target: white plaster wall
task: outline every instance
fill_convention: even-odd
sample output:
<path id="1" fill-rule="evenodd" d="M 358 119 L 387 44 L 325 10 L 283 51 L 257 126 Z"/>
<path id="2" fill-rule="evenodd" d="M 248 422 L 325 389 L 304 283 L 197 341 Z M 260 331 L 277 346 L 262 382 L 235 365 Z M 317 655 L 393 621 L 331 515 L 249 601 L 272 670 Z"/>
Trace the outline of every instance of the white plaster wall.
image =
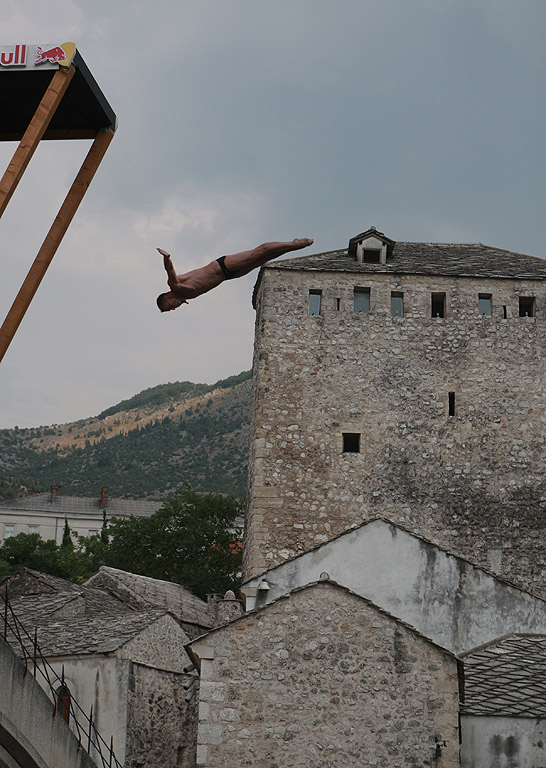
<path id="1" fill-rule="evenodd" d="M 114 737 L 114 751 L 117 758 L 122 764 L 125 760 L 127 729 L 127 711 L 130 665 L 128 660 L 105 657 L 90 656 L 83 658 L 70 658 L 48 661 L 60 678 L 64 667 L 64 677 L 73 697 L 88 716 L 93 706 L 93 720 L 104 741 L 109 745 L 111 736 Z M 45 690 L 48 685 L 39 673 L 37 679 Z"/>
<path id="2" fill-rule="evenodd" d="M 318 580 L 321 573 L 326 572 L 332 580 L 371 600 L 386 611 L 412 625 L 428 638 L 455 653 L 461 653 L 505 634 L 516 632 L 546 632 L 546 602 L 507 584 L 484 571 L 389 523 L 378 520 L 346 533 L 321 546 L 266 572 L 265 576 L 256 577 L 243 585 L 242 592 L 247 595 L 246 610 L 264 605 L 296 588 Z M 271 590 L 251 596 L 263 578 L 267 580 Z"/>
<path id="3" fill-rule="evenodd" d="M 497 717 L 463 716 L 461 720 L 462 743 L 460 752 L 461 758 L 461 768 L 544 768 L 546 764 L 546 722 L 539 718 L 517 718 Z"/>
<path id="4" fill-rule="evenodd" d="M 34 532 L 29 529 L 29 525 L 38 526 L 37 533 L 45 540 L 54 540 L 61 545 L 65 522 L 65 515 L 57 515 L 53 513 L 44 513 L 4 509 L 0 510 L 0 538 L 5 541 L 6 530 L 5 525 L 14 525 L 14 536 L 23 533 L 28 534 Z M 87 514 L 73 515 L 66 515 L 71 532 L 83 536 L 89 536 L 90 529 L 100 531 L 103 524 L 102 510 L 99 510 L 96 515 Z"/>

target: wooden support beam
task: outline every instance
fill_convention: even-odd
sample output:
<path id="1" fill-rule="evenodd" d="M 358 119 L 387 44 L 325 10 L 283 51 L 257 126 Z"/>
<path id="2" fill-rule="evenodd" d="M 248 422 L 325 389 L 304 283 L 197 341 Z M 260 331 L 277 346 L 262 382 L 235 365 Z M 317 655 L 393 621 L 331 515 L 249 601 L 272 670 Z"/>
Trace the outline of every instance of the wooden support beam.
<path id="1" fill-rule="evenodd" d="M 60 69 L 56 71 L 22 138 L 4 175 L 0 181 L 0 219 L 3 214 L 17 186 L 63 97 L 75 72 L 74 65 L 66 69 Z"/>
<path id="2" fill-rule="evenodd" d="M 45 239 L 0 329 L 0 361 L 2 360 L 53 258 L 95 174 L 114 135 L 114 131 L 110 128 L 98 133 L 61 207 L 58 214 Z"/>

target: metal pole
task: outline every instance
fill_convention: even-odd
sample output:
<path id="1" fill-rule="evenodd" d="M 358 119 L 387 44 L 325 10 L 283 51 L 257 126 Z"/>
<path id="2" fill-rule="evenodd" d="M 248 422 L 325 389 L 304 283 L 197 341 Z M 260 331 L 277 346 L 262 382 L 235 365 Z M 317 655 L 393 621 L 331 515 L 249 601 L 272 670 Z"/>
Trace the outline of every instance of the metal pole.
<path id="1" fill-rule="evenodd" d="M 91 732 L 93 724 L 93 706 L 91 706 L 89 720 L 89 725 L 88 742 L 88 746 L 87 750 L 88 754 L 90 754 L 91 744 Z"/>

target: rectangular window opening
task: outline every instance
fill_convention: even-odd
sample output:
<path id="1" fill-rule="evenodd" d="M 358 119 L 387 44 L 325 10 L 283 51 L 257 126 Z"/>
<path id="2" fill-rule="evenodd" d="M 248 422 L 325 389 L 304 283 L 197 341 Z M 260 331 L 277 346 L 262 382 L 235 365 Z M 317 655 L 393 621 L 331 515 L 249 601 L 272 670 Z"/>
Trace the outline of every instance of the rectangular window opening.
<path id="1" fill-rule="evenodd" d="M 480 315 L 485 315 L 490 316 L 492 309 L 492 294 L 479 294 L 478 299 L 478 310 Z"/>
<path id="2" fill-rule="evenodd" d="M 435 292 L 431 294 L 431 317 L 441 318 L 445 318 L 446 314 L 446 294 L 442 292 Z"/>
<path id="3" fill-rule="evenodd" d="M 309 290 L 309 298 L 308 315 L 321 315 L 321 310 L 322 290 Z"/>
<path id="4" fill-rule="evenodd" d="M 7 539 L 12 537 L 15 536 L 15 525 L 13 524 L 5 524 L 4 527 L 4 539 Z"/>
<path id="5" fill-rule="evenodd" d="M 529 296 L 520 296 L 519 301 L 519 317 L 535 317 L 535 297 Z"/>
<path id="6" fill-rule="evenodd" d="M 363 249 L 363 263 L 380 263 L 381 251 L 380 249 Z"/>
<path id="7" fill-rule="evenodd" d="M 503 311 L 503 319 L 507 319 L 507 309 L 506 305 L 503 305 L 502 309 Z"/>
<path id="8" fill-rule="evenodd" d="M 370 310 L 370 288 L 365 288 L 355 287 L 354 291 L 353 308 L 355 313 L 368 313 Z"/>
<path id="9" fill-rule="evenodd" d="M 28 524 L 28 533 L 31 534 L 35 533 L 39 533 L 39 526 L 35 524 Z"/>
<path id="10" fill-rule="evenodd" d="M 340 311 L 341 307 L 341 299 L 336 297 L 335 302 L 336 311 Z"/>
<path id="11" fill-rule="evenodd" d="M 450 417 L 454 417 L 455 415 L 455 392 L 449 392 L 448 395 L 448 413 Z"/>
<path id="12" fill-rule="evenodd" d="M 403 293 L 399 292 L 391 292 L 391 316 L 403 316 Z"/>
<path id="13" fill-rule="evenodd" d="M 360 433 L 342 433 L 343 441 L 343 453 L 360 453 Z"/>

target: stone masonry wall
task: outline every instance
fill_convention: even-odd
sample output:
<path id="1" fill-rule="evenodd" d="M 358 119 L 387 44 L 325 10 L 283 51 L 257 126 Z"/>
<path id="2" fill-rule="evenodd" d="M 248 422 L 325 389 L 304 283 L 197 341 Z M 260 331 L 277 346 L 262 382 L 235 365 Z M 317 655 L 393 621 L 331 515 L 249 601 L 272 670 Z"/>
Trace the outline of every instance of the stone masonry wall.
<path id="1" fill-rule="evenodd" d="M 117 651 L 117 655 L 131 659 L 131 670 L 129 682 L 126 752 L 125 768 L 194 768 L 195 762 L 197 694 L 189 703 L 185 701 L 186 691 L 183 686 L 189 677 L 183 670 L 192 664 L 184 647 L 189 638 L 171 615 L 165 613 Z"/>
<path id="2" fill-rule="evenodd" d="M 356 524 L 379 517 L 390 520 L 545 597 L 544 579 L 546 563 L 542 545 L 546 515 L 545 437 L 546 433 L 546 283 L 533 281 L 284 270 L 264 269 L 257 305 L 252 423 L 244 571 L 247 578 L 332 538 Z M 354 286 L 371 288 L 370 313 L 353 313 Z M 447 293 L 447 316 L 442 319 L 430 317 L 430 292 Z M 518 296 L 536 296 L 536 317 L 519 318 Z M 322 289 L 322 315 L 308 316 L 308 290 Z M 343 453 L 341 439 L 344 432 L 360 434 L 360 453 Z M 404 292 L 404 317 L 390 315 L 390 291 Z M 478 293 L 493 294 L 492 317 L 478 314 Z M 455 416 L 449 416 L 449 392 L 455 395 Z"/>
<path id="3" fill-rule="evenodd" d="M 197 765 L 209 768 L 287 768 L 294 766 L 341 768 L 372 766 L 391 768 L 428 765 L 438 742 L 448 742 L 436 764 L 445 768 L 458 767 L 458 680 L 454 658 L 361 598 L 327 582 L 319 582 L 216 631 L 202 639 L 201 673 Z"/>
<path id="4" fill-rule="evenodd" d="M 128 720 L 125 768 L 194 768 L 197 724 L 197 694 L 188 704 L 185 700 L 186 692 L 183 686 L 186 675 L 156 669 L 132 663 L 131 668 L 128 708 Z"/>
<path id="5" fill-rule="evenodd" d="M 150 624 L 142 631 L 118 650 L 115 655 L 124 658 L 128 658 L 135 662 L 162 669 L 182 673 L 185 667 L 189 666 L 190 661 L 185 649 L 185 645 L 190 639 L 171 615 L 165 614 Z"/>

